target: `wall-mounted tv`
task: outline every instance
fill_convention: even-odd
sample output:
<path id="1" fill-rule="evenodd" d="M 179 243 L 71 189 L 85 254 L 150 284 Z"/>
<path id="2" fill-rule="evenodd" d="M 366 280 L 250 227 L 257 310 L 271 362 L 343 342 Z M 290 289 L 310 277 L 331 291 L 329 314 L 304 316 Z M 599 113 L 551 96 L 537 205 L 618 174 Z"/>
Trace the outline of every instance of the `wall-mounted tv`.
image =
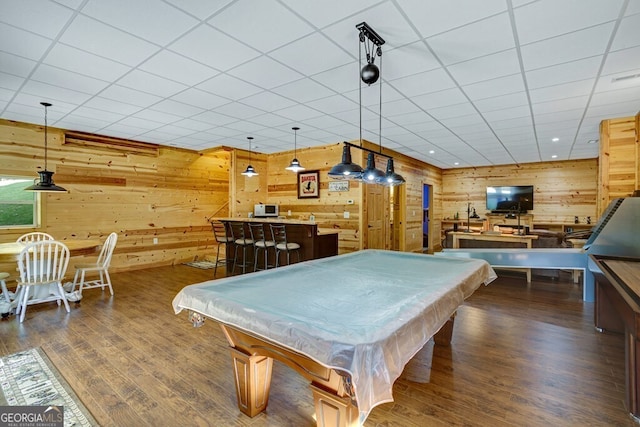
<path id="1" fill-rule="evenodd" d="M 527 186 L 495 186 L 487 187 L 486 192 L 486 208 L 493 212 L 503 212 L 518 211 L 518 204 L 521 212 L 525 212 L 534 208 L 534 188 L 531 184 Z"/>

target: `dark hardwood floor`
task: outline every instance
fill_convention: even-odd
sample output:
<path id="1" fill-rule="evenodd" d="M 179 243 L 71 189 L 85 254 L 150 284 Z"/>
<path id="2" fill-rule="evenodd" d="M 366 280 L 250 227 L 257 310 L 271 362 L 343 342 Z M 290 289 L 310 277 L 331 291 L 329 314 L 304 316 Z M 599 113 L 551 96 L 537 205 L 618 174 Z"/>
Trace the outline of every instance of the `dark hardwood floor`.
<path id="1" fill-rule="evenodd" d="M 451 347 L 434 346 L 431 358 L 428 345 L 412 361 L 394 387 L 395 402 L 377 406 L 364 424 L 368 426 L 635 426 L 624 407 L 624 342 L 622 336 L 596 333 L 593 326 L 593 304 L 581 302 L 581 287 L 572 283 L 569 273 L 561 273 L 560 279 L 534 277 L 534 282 L 528 287 L 523 276 L 513 272 L 478 290 L 458 312 Z M 98 289 L 86 290 L 82 304 L 73 306 L 70 315 L 53 303 L 30 306 L 21 325 L 14 316 L 0 323 L 0 355 L 40 345 L 102 426 L 314 426 L 312 394 L 300 376 L 279 362 L 275 366 L 268 411 L 252 419 L 240 413 L 236 405 L 230 358 L 225 340 L 218 326 L 210 320 L 201 328 L 192 328 L 186 313 L 174 315 L 170 301 L 183 286 L 211 279 L 212 271 L 183 266 L 174 266 L 113 274 L 115 298 Z"/>

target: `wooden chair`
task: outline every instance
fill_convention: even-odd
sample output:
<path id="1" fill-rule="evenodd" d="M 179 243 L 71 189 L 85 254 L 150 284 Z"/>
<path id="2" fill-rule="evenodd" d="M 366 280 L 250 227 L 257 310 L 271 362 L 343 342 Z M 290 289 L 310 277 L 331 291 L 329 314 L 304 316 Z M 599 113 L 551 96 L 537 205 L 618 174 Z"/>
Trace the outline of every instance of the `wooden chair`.
<path id="1" fill-rule="evenodd" d="M 17 243 L 21 243 L 25 244 L 45 240 L 55 240 L 53 236 L 43 232 L 31 232 L 22 235 L 17 239 Z"/>
<path id="2" fill-rule="evenodd" d="M 232 270 L 235 275 L 235 270 L 238 265 L 238 249 L 242 247 L 242 262 L 241 266 L 243 275 L 245 273 L 247 267 L 252 266 L 248 259 L 247 249 L 252 248 L 254 243 L 252 239 L 246 237 L 245 232 L 245 227 L 243 222 L 234 221 L 230 221 L 230 230 L 234 245 L 234 257 Z"/>
<path id="3" fill-rule="evenodd" d="M 60 305 L 61 300 L 64 304 L 66 311 L 70 311 L 68 303 L 62 285 L 62 281 L 66 272 L 69 260 L 69 251 L 64 243 L 52 240 L 41 240 L 26 245 L 19 254 L 18 261 L 19 276 L 16 297 L 17 303 L 16 314 L 20 314 L 20 322 L 24 321 L 27 305 L 55 301 Z"/>
<path id="4" fill-rule="evenodd" d="M 10 277 L 10 274 L 5 272 L 0 272 L 0 285 L 2 294 L 2 298 L 8 303 L 11 304 L 11 300 L 9 292 L 6 285 L 6 279 Z"/>
<path id="5" fill-rule="evenodd" d="M 275 254 L 275 242 L 271 240 L 267 240 L 265 235 L 264 228 L 264 224 L 260 223 L 250 223 L 249 226 L 252 240 L 254 241 L 254 271 L 258 271 L 258 255 L 260 250 L 262 250 L 264 254 L 264 265 L 262 270 L 266 270 L 270 267 L 276 267 L 268 263 L 268 259 L 269 249 L 274 249 Z"/>
<path id="6" fill-rule="evenodd" d="M 108 270 L 118 237 L 117 233 L 113 232 L 107 238 L 103 245 L 96 262 L 84 264 L 76 264 L 75 269 L 74 281 L 71 286 L 70 292 L 74 292 L 78 285 L 78 293 L 77 298 L 81 298 L 83 289 L 90 289 L 99 287 L 103 290 L 108 287 L 112 296 L 114 294 Z M 85 279 L 86 273 L 97 273 L 99 278 L 87 281 Z"/>
<path id="7" fill-rule="evenodd" d="M 288 242 L 286 234 L 286 225 L 276 225 L 270 224 L 273 239 L 275 243 L 276 251 L 276 268 L 281 264 L 279 262 L 281 253 L 285 251 L 286 255 L 287 265 L 291 264 L 290 263 L 290 253 L 295 252 L 297 256 L 297 261 L 300 262 L 300 244 L 293 242 Z"/>
<path id="8" fill-rule="evenodd" d="M 228 233 L 226 224 L 222 222 L 218 221 L 211 221 L 211 224 L 215 239 L 217 243 L 217 251 L 215 264 L 214 271 L 214 278 L 216 277 L 218 265 L 225 265 L 226 268 L 227 260 L 227 244 L 232 243 L 234 239 Z M 225 260 L 220 260 L 219 256 L 221 244 L 225 246 Z"/>

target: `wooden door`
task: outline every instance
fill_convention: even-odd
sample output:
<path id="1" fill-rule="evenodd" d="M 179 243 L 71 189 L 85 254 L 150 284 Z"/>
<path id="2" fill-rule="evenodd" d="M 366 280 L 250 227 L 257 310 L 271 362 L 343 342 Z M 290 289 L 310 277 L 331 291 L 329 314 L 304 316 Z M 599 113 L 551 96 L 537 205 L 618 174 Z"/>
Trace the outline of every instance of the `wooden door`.
<path id="1" fill-rule="evenodd" d="M 388 220 L 389 214 L 388 193 L 388 189 L 381 185 L 369 184 L 365 184 L 366 200 L 366 222 L 367 226 L 366 233 L 366 237 L 364 247 L 367 249 L 388 249 Z"/>

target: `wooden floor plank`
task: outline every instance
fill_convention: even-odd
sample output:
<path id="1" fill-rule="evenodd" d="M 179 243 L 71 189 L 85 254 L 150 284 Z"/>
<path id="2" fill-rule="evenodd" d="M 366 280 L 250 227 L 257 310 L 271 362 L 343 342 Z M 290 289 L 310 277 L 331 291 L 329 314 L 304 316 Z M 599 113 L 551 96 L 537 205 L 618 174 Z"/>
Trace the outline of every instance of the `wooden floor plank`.
<path id="1" fill-rule="evenodd" d="M 571 275 L 560 273 L 559 279 L 535 276 L 530 286 L 519 274 L 504 274 L 489 286 L 480 288 L 459 311 L 451 347 L 434 346 L 433 354 L 418 361 L 416 375 L 406 371 L 394 386 L 394 401 L 374 408 L 364 426 L 575 426 L 635 426 L 624 408 L 624 342 L 622 336 L 597 333 L 593 326 L 593 304 L 581 302 L 582 287 L 573 283 Z M 201 328 L 193 328 L 183 313 L 174 316 L 170 301 L 183 286 L 211 279 L 212 272 L 180 265 L 113 274 L 115 297 L 96 289 L 86 291 L 81 305 L 72 305 L 70 314 L 54 304 L 29 305 L 24 324 L 12 317 L 0 323 L 0 354 L 7 354 L 40 345 L 102 426 L 172 426 L 177 425 L 258 427 L 273 426 L 315 426 L 313 400 L 307 382 L 283 364 L 275 363 L 268 411 L 250 419 L 237 410 L 229 352 L 223 335 L 216 324 L 210 320 Z M 428 382 L 419 380 L 420 374 L 430 377 Z"/>

